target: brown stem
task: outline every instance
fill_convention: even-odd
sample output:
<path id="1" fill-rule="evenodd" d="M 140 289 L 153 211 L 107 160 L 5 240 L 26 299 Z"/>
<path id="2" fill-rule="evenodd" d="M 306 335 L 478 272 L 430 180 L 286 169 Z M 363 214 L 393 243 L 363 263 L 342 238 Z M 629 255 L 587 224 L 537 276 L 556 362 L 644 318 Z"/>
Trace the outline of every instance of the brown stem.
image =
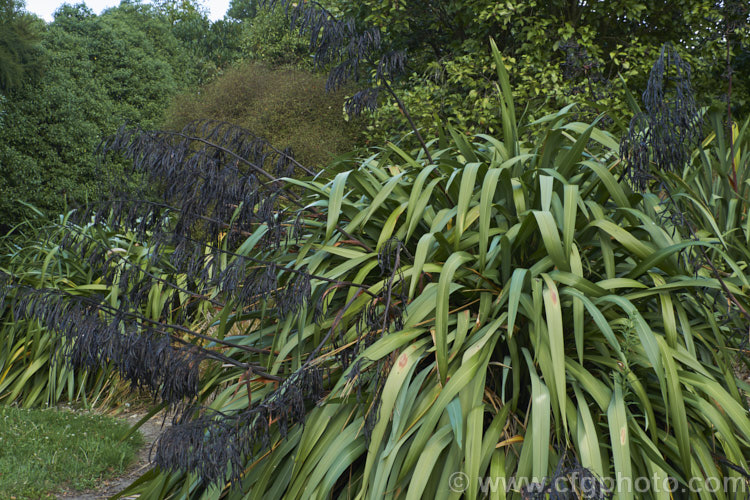
<path id="1" fill-rule="evenodd" d="M 383 85 L 390 94 L 396 101 L 399 108 L 407 119 L 419 142 L 430 164 L 434 164 L 434 161 L 419 130 L 413 120 L 405 105 L 385 79 L 383 79 Z M 445 187 L 441 185 L 441 190 L 451 204 L 455 204 L 451 198 Z M 433 171 L 432 175 L 439 175 Z"/>
<path id="2" fill-rule="evenodd" d="M 400 110 L 407 119 L 419 142 L 430 164 L 434 163 L 433 159 L 419 130 L 413 120 L 408 110 L 403 102 L 394 91 L 388 82 L 384 78 L 382 82 L 384 87 L 395 100 Z"/>

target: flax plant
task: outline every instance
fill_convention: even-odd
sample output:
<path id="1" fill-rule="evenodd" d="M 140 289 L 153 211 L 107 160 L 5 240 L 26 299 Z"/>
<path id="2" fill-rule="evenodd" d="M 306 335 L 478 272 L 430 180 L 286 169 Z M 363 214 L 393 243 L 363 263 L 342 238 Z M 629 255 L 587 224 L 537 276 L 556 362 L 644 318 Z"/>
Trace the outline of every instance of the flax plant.
<path id="1" fill-rule="evenodd" d="M 728 289 L 741 307 L 749 307 L 741 263 L 722 249 L 720 235 L 700 232 L 688 239 L 664 224 L 660 195 L 634 192 L 617 178 L 622 166 L 618 141 L 592 124 L 572 121 L 572 106 L 532 123 L 517 124 L 507 71 L 493 46 L 499 81 L 499 105 L 504 123 L 502 137 L 467 136 L 450 129 L 413 155 L 391 144 L 342 172 L 273 180 L 280 204 L 270 211 L 248 210 L 245 220 L 226 220 L 209 260 L 211 279 L 201 284 L 200 269 L 191 274 L 195 292 L 218 301 L 211 340 L 200 343 L 205 355 L 220 352 L 236 364 L 207 361 L 195 401 L 160 438 L 155 453 L 157 465 L 123 494 L 139 493 L 149 498 L 478 498 L 561 498 L 671 498 L 664 488 L 635 491 L 639 477 L 684 488 L 698 484 L 730 484 L 731 490 L 693 492 L 699 499 L 747 495 L 750 426 L 744 394 L 733 370 L 734 354 L 742 340 L 730 318 L 735 305 L 722 293 Z M 685 252 L 699 247 L 712 254 L 721 276 L 682 258 Z M 448 479 L 463 473 L 468 481 L 458 487 Z M 498 487 L 487 490 L 480 478 L 493 479 Z M 228 198 L 220 201 L 244 210 Z"/>

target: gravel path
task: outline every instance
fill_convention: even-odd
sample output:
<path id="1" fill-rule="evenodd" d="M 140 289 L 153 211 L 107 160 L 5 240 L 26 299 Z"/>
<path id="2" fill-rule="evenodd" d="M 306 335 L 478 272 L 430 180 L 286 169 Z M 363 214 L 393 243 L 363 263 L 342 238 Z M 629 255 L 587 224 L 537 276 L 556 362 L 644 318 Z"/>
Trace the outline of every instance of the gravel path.
<path id="1" fill-rule="evenodd" d="M 164 429 L 162 425 L 166 426 L 170 424 L 171 419 L 164 419 L 161 413 L 153 417 L 142 425 L 139 430 L 143 436 L 143 445 L 136 455 L 136 460 L 127 470 L 124 475 L 104 481 L 97 489 L 83 492 L 77 491 L 73 492 L 65 491 L 57 495 L 59 500 L 93 500 L 106 499 L 122 491 L 151 467 L 149 456 L 153 444 Z M 145 415 L 134 413 L 127 416 L 126 420 L 132 425 L 138 422 Z M 123 500 L 137 498 L 137 495 L 132 497 L 123 497 Z"/>

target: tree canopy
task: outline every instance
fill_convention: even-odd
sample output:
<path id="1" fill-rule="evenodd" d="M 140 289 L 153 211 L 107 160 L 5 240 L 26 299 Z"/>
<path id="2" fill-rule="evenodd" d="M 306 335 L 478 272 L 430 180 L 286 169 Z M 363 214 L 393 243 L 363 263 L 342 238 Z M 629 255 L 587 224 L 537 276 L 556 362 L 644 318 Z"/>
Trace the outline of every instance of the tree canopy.
<path id="1" fill-rule="evenodd" d="M 62 210 L 66 201 L 82 203 L 96 198 L 94 187 L 98 172 L 94 151 L 103 137 L 113 132 L 125 121 L 140 123 L 150 128 L 157 124 L 165 107 L 176 92 L 198 79 L 200 66 L 175 34 L 170 23 L 149 4 L 125 3 L 98 16 L 83 4 L 62 6 L 55 14 L 54 21 L 39 29 L 38 57 L 44 60 L 43 74 L 34 80 L 14 78 L 15 92 L 6 95 L 3 120 L 14 125 L 0 128 L 0 190 L 4 195 L 0 201 L 0 213 L 6 225 L 17 219 L 23 208 L 17 200 L 29 202 L 45 210 Z M 24 23 L 42 24 L 31 16 L 21 16 Z"/>
<path id="2" fill-rule="evenodd" d="M 23 3 L 18 0 L 0 0 L 0 93 L 5 93 L 20 87 L 26 78 L 39 72 L 41 67 L 40 61 L 41 23 L 32 16 L 23 12 Z"/>

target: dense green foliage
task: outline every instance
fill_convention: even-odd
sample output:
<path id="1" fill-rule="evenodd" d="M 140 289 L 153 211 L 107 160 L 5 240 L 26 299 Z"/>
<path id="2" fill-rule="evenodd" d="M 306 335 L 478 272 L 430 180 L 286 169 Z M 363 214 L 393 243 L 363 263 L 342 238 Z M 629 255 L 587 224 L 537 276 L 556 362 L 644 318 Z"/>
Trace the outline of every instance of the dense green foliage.
<path id="1" fill-rule="evenodd" d="M 485 132 L 496 133 L 500 127 L 492 97 L 495 91 L 492 76 L 495 70 L 487 45 L 488 38 L 494 38 L 513 73 L 514 92 L 518 100 L 527 106 L 532 120 L 572 102 L 588 103 L 578 112 L 591 119 L 600 111 L 606 111 L 613 120 L 623 120 L 627 113 L 621 76 L 632 91 L 640 93 L 645 86 L 645 78 L 663 43 L 673 42 L 693 66 L 696 89 L 702 105 L 719 104 L 727 90 L 726 65 L 727 38 L 732 54 L 741 53 L 750 14 L 745 1 L 731 1 L 719 3 L 709 0 L 666 1 L 662 0 L 590 2 L 571 0 L 497 2 L 486 0 L 460 0 L 432 2 L 369 0 L 358 2 L 332 0 L 326 3 L 335 6 L 342 16 L 352 16 L 360 25 L 378 26 L 392 49 L 406 49 L 409 56 L 409 72 L 399 84 L 404 100 L 420 126 L 435 133 L 435 117 L 472 133 Z M 395 106 L 384 103 L 371 131 L 374 137 L 389 139 L 393 129 L 409 129 Z M 735 78 L 733 84 L 733 104 L 745 113 L 750 109 L 750 90 L 746 79 Z"/>
<path id="2" fill-rule="evenodd" d="M 703 238 L 715 238 L 721 245 L 721 250 L 737 262 L 750 263 L 750 230 L 747 213 L 750 188 L 750 118 L 734 125 L 731 131 L 726 131 L 723 125 L 723 114 L 713 113 L 707 117 L 710 127 L 710 132 L 699 147 L 693 152 L 691 160 L 681 172 L 664 175 L 664 181 L 669 188 L 673 202 L 688 221 L 695 225 L 697 234 Z M 748 315 L 744 321 L 750 320 Z"/>
<path id="3" fill-rule="evenodd" d="M 370 121 L 369 140 L 382 148 L 356 152 L 357 126 L 342 119 L 343 93 L 326 94 L 280 6 L 270 12 L 253 0 L 234 0 L 227 20 L 211 24 L 197 5 L 186 0 L 165 0 L 152 7 L 130 2 L 96 17 L 82 6 L 64 7 L 43 34 L 42 54 L 56 54 L 40 80 L 9 92 L 2 120 L 22 126 L 0 128 L 1 210 L 17 217 L 11 202 L 28 198 L 53 211 L 66 195 L 80 202 L 103 186 L 91 153 L 96 142 L 126 118 L 143 127 L 123 130 L 106 142 L 108 177 L 122 170 L 121 153 L 134 161 L 126 183 L 146 180 L 164 199 L 110 200 L 94 218 L 87 211 L 49 223 L 30 222 L 4 240 L 0 264 L 0 399 L 31 405 L 65 398 L 110 398 L 121 386 L 113 371 L 166 404 L 189 401 L 196 407 L 173 406 L 179 418 L 157 443 L 154 468 L 127 491 L 148 498 L 453 498 L 506 497 L 546 498 L 561 481 L 582 487 L 622 480 L 616 498 L 669 498 L 664 481 L 695 489 L 699 499 L 749 494 L 750 460 L 749 385 L 736 376 L 750 321 L 750 218 L 750 120 L 726 127 L 727 112 L 742 115 L 748 108 L 747 9 L 743 2 L 680 1 L 542 2 L 329 0 L 327 8 L 378 30 L 336 48 L 357 63 L 363 85 L 393 86 L 406 105 L 383 102 Z M 644 116 L 638 108 L 648 71 L 667 41 L 692 64 L 703 128 L 685 75 L 653 70 Z M 420 150 L 404 131 L 407 107 L 428 139 Z M 163 123 L 178 130 L 195 119 L 230 121 L 251 130 L 200 122 L 179 132 L 142 132 Z M 727 58 L 735 70 L 731 95 L 726 86 Z M 637 477 L 659 483 L 645 491 L 631 482 Z M 55 354 L 66 353 L 79 370 L 58 363 Z M 368 46 L 395 57 L 371 60 Z M 400 71 L 400 49 L 409 52 L 407 72 Z M 253 62 L 223 67 L 241 56 Z M 193 88 L 170 101 L 181 86 Z M 725 484 L 721 493 L 704 487 Z"/>
<path id="4" fill-rule="evenodd" d="M 3 0 L 0 4 L 0 93 L 5 93 L 20 86 L 30 76 L 39 71 L 40 67 L 39 55 L 40 27 L 38 21 L 32 16 L 23 13 L 21 9 L 22 5 L 16 0 Z"/>
<path id="5" fill-rule="evenodd" d="M 57 352 L 61 341 L 35 321 L 18 317 L 14 309 L 14 293 L 0 303 L 0 404 L 16 403 L 25 408 L 44 405 L 53 405 L 63 401 L 77 401 L 88 407 L 117 404 L 127 389 L 108 365 L 99 370 L 82 371 L 71 368 Z M 111 288 L 103 282 L 103 277 L 95 275 L 86 259 L 69 250 L 62 249 L 59 242 L 67 236 L 83 233 L 86 237 L 98 242 L 105 248 L 118 248 L 130 259 L 148 267 L 143 248 L 138 246 L 131 236 L 118 234 L 100 227 L 80 227 L 70 224 L 67 216 L 51 221 L 38 214 L 0 239 L 0 271 L 15 276 L 19 284 L 27 287 L 52 289 L 81 296 L 110 292 Z"/>
<path id="6" fill-rule="evenodd" d="M 251 19 L 255 17 L 258 11 L 258 4 L 257 0 L 230 0 L 229 7 L 226 15 L 230 18 L 243 21 Z"/>
<path id="7" fill-rule="evenodd" d="M 52 409 L 38 410 L 25 410 L 0 405 L 0 497 L 8 499 L 53 499 L 63 487 L 69 490 L 83 490 L 98 486 L 103 479 L 123 472 L 133 459 L 142 439 L 136 434 L 123 441 L 128 431 L 128 426 L 109 417 L 93 414 L 82 414 Z"/>
<path id="8" fill-rule="evenodd" d="M 96 199 L 99 195 L 94 186 L 99 176 L 94 151 L 103 137 L 114 132 L 124 121 L 140 123 L 147 127 L 155 127 L 171 97 L 198 77 L 196 65 L 165 19 L 148 5 L 126 3 L 97 16 L 83 6 L 63 6 L 42 34 L 41 55 L 45 60 L 43 76 L 7 94 L 3 107 L 3 121 L 8 125 L 0 128 L 0 223 L 5 228 L 21 220 L 22 207 L 17 201 L 29 202 L 46 211 L 59 212 L 65 207 L 66 201 L 82 203 Z"/>
<path id="9" fill-rule="evenodd" d="M 241 28 L 240 24 L 229 19 L 219 20 L 213 23 L 209 20 L 207 11 L 200 3 L 193 0 L 155 0 L 152 14 L 162 18 L 170 27 L 172 32 L 186 50 L 192 66 L 197 69 L 200 81 L 209 80 L 217 70 L 221 69 L 238 58 Z"/>

